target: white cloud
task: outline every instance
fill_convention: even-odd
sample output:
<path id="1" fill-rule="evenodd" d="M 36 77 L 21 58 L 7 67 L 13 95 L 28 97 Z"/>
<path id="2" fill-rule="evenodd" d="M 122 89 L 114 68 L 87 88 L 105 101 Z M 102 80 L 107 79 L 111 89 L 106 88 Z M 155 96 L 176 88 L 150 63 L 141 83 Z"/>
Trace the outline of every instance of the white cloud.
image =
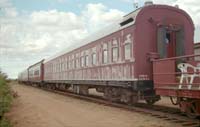
<path id="1" fill-rule="evenodd" d="M 16 17 L 18 14 L 15 8 L 16 7 L 13 7 L 12 3 L 8 0 L 0 0 L 0 13 L 2 13 L 7 17 Z"/>
<path id="2" fill-rule="evenodd" d="M 52 28 L 67 29 L 68 31 L 70 30 L 77 29 L 81 29 L 83 24 L 78 16 L 71 12 L 60 12 L 56 10 L 52 10 L 48 11 L 45 11 L 33 12 L 30 17 L 33 24 L 39 27 L 48 28 Z"/>
<path id="3" fill-rule="evenodd" d="M 187 12 L 191 17 L 193 20 L 194 24 L 196 28 L 195 33 L 196 36 L 193 38 L 195 38 L 195 42 L 200 41 L 200 36 L 198 36 L 200 33 L 200 21 L 199 23 L 200 19 L 200 1 L 198 0 L 152 0 L 155 2 L 153 3 L 160 4 L 165 4 L 175 6 L 173 5 L 178 5 L 179 7 L 180 8 Z"/>
<path id="4" fill-rule="evenodd" d="M 16 17 L 18 14 L 15 8 L 6 8 L 4 9 L 6 16 L 11 17 Z"/>
<path id="5" fill-rule="evenodd" d="M 177 1 L 178 0 L 153 0 L 153 3 L 160 4 L 166 4 L 171 5 Z"/>
<path id="6" fill-rule="evenodd" d="M 1 22 L 0 37 L 0 59 L 4 59 L 0 63 L 0 67 L 11 77 L 16 77 L 18 72 L 22 70 L 29 65 L 33 64 L 46 57 L 54 55 L 55 53 L 72 46 L 78 42 L 77 40 L 79 40 L 85 37 L 89 34 L 119 19 L 119 17 L 122 17 L 124 13 L 118 10 L 114 9 L 108 9 L 105 5 L 101 4 L 88 4 L 80 15 L 78 15 L 72 12 L 67 12 L 55 10 L 41 11 L 35 11 L 29 14 L 19 14 L 16 10 L 8 0 L 4 0 L 4 10 Z"/>
<path id="7" fill-rule="evenodd" d="M 180 6 L 180 8 L 181 8 L 191 15 L 192 18 L 195 24 L 195 25 L 199 27 L 200 25 L 200 21 L 199 23 L 200 19 L 200 7 L 199 9 L 200 5 L 200 1 L 198 0 L 188 0 L 190 1 L 186 0 L 179 0 L 174 3 Z"/>
<path id="8" fill-rule="evenodd" d="M 0 8 L 5 8 L 12 7 L 12 5 L 10 1 L 8 0 L 1 0 L 0 3 Z"/>
<path id="9" fill-rule="evenodd" d="M 96 4 L 89 4 L 87 5 L 85 10 L 83 12 L 83 19 L 85 20 L 84 22 L 87 27 L 89 30 L 90 31 L 95 31 L 103 26 L 110 24 L 112 24 L 112 23 L 117 21 L 122 18 L 122 17 L 125 13 L 121 11 L 114 9 L 109 9 L 104 5 L 100 3 Z"/>
<path id="10" fill-rule="evenodd" d="M 199 9 L 200 5 L 200 1 L 198 0 L 154 0 L 154 3 L 161 4 L 174 5 L 172 6 L 177 5 L 182 9 L 185 10 L 192 18 L 195 24 L 195 25 L 199 27 L 200 25 L 200 7 Z"/>

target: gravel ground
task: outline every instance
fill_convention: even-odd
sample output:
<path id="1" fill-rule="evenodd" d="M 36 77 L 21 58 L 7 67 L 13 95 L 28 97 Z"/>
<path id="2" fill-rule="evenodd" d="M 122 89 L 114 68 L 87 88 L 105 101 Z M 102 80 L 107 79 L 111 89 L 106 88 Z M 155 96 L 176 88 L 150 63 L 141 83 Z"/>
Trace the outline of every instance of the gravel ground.
<path id="1" fill-rule="evenodd" d="M 18 83 L 12 83 L 12 89 L 18 92 L 19 97 L 14 101 L 13 106 L 11 110 L 7 115 L 14 127 L 179 127 L 178 125 L 170 122 L 159 119 L 146 115 L 120 109 L 102 105 L 77 99 L 72 98 L 45 91 L 35 88 L 27 86 L 21 85 L 16 84 Z"/>

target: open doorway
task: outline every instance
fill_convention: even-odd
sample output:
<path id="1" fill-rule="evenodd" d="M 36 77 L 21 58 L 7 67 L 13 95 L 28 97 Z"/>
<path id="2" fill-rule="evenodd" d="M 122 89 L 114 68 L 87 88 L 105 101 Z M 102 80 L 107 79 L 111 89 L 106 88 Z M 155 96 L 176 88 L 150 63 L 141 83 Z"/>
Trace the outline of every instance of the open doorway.
<path id="1" fill-rule="evenodd" d="M 166 43 L 166 46 L 167 58 L 171 57 L 175 57 L 176 55 L 176 38 L 175 33 L 176 35 L 175 31 L 170 31 L 169 29 L 166 33 L 165 37 L 166 41 L 165 45 Z"/>
<path id="2" fill-rule="evenodd" d="M 160 27 L 159 29 L 158 27 L 157 36 L 157 51 L 159 54 L 161 59 L 162 58 L 167 58 L 179 56 L 184 55 L 184 36 L 183 32 L 184 33 L 182 29 L 171 29 L 168 27 Z"/>

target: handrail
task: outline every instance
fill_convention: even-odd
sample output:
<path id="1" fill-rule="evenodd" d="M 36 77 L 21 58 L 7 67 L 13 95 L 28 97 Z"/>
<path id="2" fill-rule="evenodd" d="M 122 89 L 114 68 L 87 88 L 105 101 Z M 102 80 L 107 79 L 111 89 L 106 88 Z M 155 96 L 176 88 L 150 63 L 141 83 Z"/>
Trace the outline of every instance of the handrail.
<path id="1" fill-rule="evenodd" d="M 200 54 L 195 54 L 191 55 L 188 55 L 175 57 L 168 58 L 156 59 L 152 60 L 152 62 L 164 61 L 171 60 L 179 59 L 184 58 L 188 58 L 200 56 Z"/>

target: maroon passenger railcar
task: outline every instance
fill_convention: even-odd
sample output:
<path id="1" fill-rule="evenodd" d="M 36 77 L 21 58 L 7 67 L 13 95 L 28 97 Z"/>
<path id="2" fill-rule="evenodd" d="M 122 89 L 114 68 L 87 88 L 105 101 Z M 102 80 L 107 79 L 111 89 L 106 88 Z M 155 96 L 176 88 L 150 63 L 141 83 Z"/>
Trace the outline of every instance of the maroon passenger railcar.
<path id="1" fill-rule="evenodd" d="M 107 27 L 102 31 L 97 34 L 91 36 L 85 40 L 81 41 L 82 45 L 76 46 L 70 50 L 64 52 L 44 61 L 44 71 L 43 84 L 43 85 L 53 89 L 59 88 L 65 89 L 71 86 L 75 93 L 88 94 L 88 89 L 95 88 L 99 92 L 103 92 L 105 97 L 106 98 L 113 101 L 119 101 L 127 103 L 136 103 L 139 99 L 143 99 L 151 104 L 159 100 L 160 96 L 169 96 L 174 104 L 180 105 L 181 110 L 188 113 L 191 116 L 195 116 L 200 114 L 200 89 L 198 77 L 200 77 L 200 64 L 195 59 L 194 51 L 193 47 L 194 25 L 189 15 L 184 11 L 176 7 L 164 5 L 158 5 L 148 4 L 146 5 L 123 17 L 123 18 L 120 22 L 115 24 L 111 27 Z M 177 102 L 174 102 L 173 98 L 177 98 Z M 32 81 L 37 80 L 32 77 Z"/>
<path id="2" fill-rule="evenodd" d="M 158 100 L 154 93 L 153 86 L 153 65 L 151 60 L 155 58 L 163 58 L 184 55 L 188 55 L 193 53 L 193 35 L 194 27 L 191 18 L 182 10 L 174 7 L 163 5 L 149 5 L 138 9 L 135 11 L 123 17 L 123 20 L 119 23 L 110 28 L 105 28 L 105 31 L 102 31 L 86 40 L 85 45 L 67 52 L 52 58 L 44 62 L 44 66 L 45 70 L 44 75 L 44 81 L 52 83 L 68 83 L 73 85 L 76 92 L 81 92 L 83 88 L 84 91 L 91 87 L 95 87 L 98 91 L 102 92 L 110 98 L 114 98 L 126 102 L 134 101 L 135 103 L 140 97 L 151 103 Z M 168 47 L 164 46 L 168 43 Z"/>
<path id="3" fill-rule="evenodd" d="M 28 70 L 28 82 L 31 83 L 41 83 L 43 81 L 44 75 L 44 70 L 43 61 L 45 60 L 43 60 L 39 61 L 39 62 L 34 64 L 34 65 L 29 66 L 27 70 Z"/>

